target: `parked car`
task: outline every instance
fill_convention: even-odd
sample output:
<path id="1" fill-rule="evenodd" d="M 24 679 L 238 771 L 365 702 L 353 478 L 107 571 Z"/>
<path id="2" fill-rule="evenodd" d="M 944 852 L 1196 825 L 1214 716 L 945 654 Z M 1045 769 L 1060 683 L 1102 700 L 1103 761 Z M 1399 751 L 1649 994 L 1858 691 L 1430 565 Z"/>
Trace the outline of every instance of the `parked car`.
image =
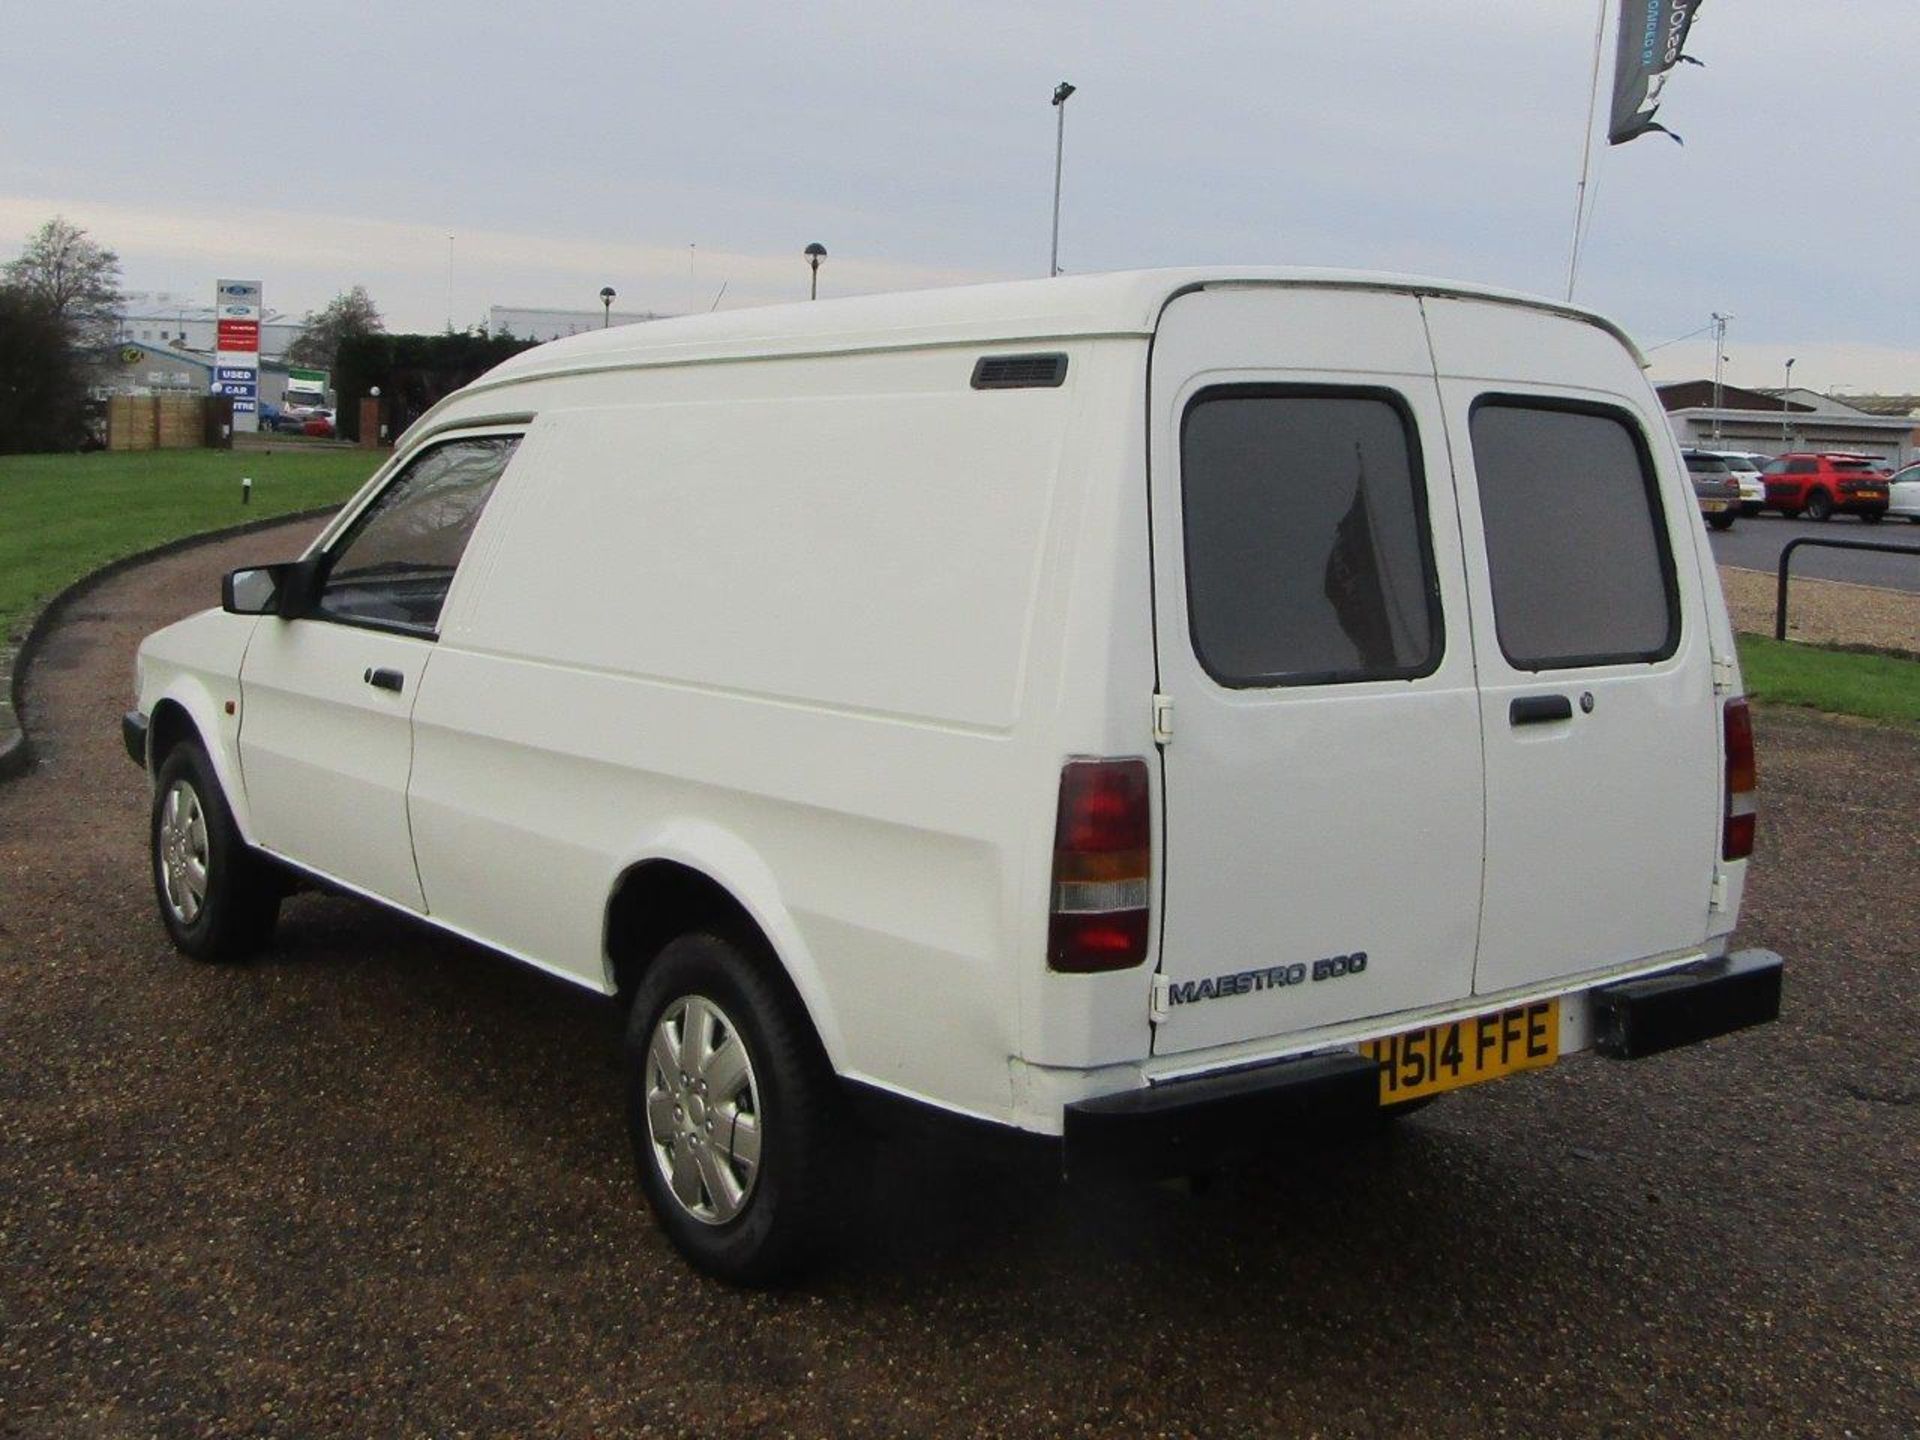
<path id="1" fill-rule="evenodd" d="M 1723 461 L 1738 484 L 1741 496 L 1740 513 L 1749 516 L 1757 515 L 1764 509 L 1766 493 L 1762 470 L 1772 457 L 1747 452 L 1705 451 Z"/>
<path id="2" fill-rule="evenodd" d="M 1878 458 L 1845 452 L 1788 453 L 1771 461 L 1764 469 L 1768 507 L 1791 518 L 1803 513 L 1811 520 L 1826 521 L 1836 512 L 1855 513 L 1864 521 L 1875 524 L 1884 516 L 1889 501 L 1887 472 Z"/>
<path id="3" fill-rule="evenodd" d="M 1089 276 L 718 313 L 584 334 L 520 354 L 434 407 L 300 560 L 230 573 L 220 606 L 147 637 L 123 738 L 151 777 L 150 866 L 161 924 L 186 955 L 232 961 L 269 943 L 289 873 L 381 903 L 625 1004 L 628 1117 L 640 1183 L 664 1231 L 698 1267 L 745 1282 L 798 1264 L 842 1207 L 864 1121 L 941 1125 L 1048 1146 L 1069 1169 L 1195 1167 L 1328 1123 L 1373 1127 L 1436 1094 L 1593 1051 L 1628 1060 L 1776 1017 L 1782 960 L 1731 946 L 1756 824 L 1753 737 L 1727 610 L 1664 412 L 1630 340 L 1600 317 L 1473 286 L 1324 272 L 1219 268 Z"/>
<path id="4" fill-rule="evenodd" d="M 1695 450 L 1682 451 L 1699 509 L 1707 524 L 1717 530 L 1723 531 L 1731 528 L 1741 508 L 1742 494 L 1740 486 L 1726 463 L 1720 456 Z"/>
<path id="5" fill-rule="evenodd" d="M 307 416 L 301 424 L 301 433 L 310 436 L 325 438 L 332 438 L 335 433 L 334 421 L 330 413 L 316 412 Z"/>
<path id="6" fill-rule="evenodd" d="M 1920 523 L 1920 463 L 1915 463 L 1900 470 L 1891 477 L 1889 488 L 1890 496 L 1887 514 L 1906 518 L 1915 523 Z"/>

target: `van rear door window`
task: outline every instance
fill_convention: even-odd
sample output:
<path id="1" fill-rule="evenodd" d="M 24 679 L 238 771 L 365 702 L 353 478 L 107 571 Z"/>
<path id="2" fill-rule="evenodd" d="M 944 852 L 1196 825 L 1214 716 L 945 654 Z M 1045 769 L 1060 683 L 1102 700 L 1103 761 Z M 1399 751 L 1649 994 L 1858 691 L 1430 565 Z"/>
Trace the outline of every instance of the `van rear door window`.
<path id="1" fill-rule="evenodd" d="M 1678 613 L 1673 568 L 1650 452 L 1638 427 L 1618 412 L 1591 406 L 1489 398 L 1474 406 L 1470 425 L 1498 640 L 1510 664 L 1529 670 L 1658 660 L 1672 654 L 1678 642 Z"/>
<path id="2" fill-rule="evenodd" d="M 1190 629 L 1197 656 L 1216 681 L 1237 687 L 1319 684 L 1429 675 L 1440 663 L 1442 627 L 1417 442 L 1410 415 L 1391 391 L 1231 385 L 1204 391 L 1187 407 L 1181 434 L 1182 498 Z"/>

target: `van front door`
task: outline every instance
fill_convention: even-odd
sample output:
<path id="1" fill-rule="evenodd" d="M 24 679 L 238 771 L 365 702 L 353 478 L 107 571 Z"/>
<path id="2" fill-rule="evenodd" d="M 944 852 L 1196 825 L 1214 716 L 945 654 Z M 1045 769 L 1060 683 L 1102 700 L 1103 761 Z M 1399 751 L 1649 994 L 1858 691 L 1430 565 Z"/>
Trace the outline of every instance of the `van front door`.
<path id="1" fill-rule="evenodd" d="M 1385 292 L 1239 285 L 1184 294 L 1165 310 L 1151 354 L 1149 441 L 1159 689 L 1173 701 L 1173 735 L 1162 751 L 1164 831 L 1156 1054 L 1292 1034 L 1469 995 L 1477 937 L 1484 819 L 1481 735 L 1458 519 L 1419 300 Z"/>
<path id="2" fill-rule="evenodd" d="M 257 841 L 265 848 L 303 866 L 415 911 L 427 908 L 413 853 L 406 799 L 412 756 L 411 710 L 434 647 L 440 613 L 468 538 L 519 437 L 498 434 L 451 439 L 422 452 L 385 486 L 328 547 L 321 586 L 307 615 L 261 620 L 242 663 L 241 768 Z"/>

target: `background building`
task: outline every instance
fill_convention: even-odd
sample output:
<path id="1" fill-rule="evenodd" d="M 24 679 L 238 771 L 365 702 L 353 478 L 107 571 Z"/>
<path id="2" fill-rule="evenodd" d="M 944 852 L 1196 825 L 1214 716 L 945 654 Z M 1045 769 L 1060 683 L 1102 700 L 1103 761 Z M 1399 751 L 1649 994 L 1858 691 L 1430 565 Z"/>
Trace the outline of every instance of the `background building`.
<path id="1" fill-rule="evenodd" d="M 1657 386 L 1672 429 L 1682 446 L 1775 455 L 1789 451 L 1847 451 L 1878 457 L 1894 467 L 1906 463 L 1915 453 L 1915 420 L 1909 415 L 1872 414 L 1820 393 L 1796 389 L 1784 400 L 1778 392 L 1754 391 L 1722 384 L 1718 409 L 1714 405 L 1714 385 L 1708 379 Z"/>
<path id="2" fill-rule="evenodd" d="M 181 350 L 212 353 L 215 345 L 215 316 L 211 300 L 195 300 L 175 292 L 137 291 L 124 293 L 116 338 L 122 343 L 155 344 Z M 261 325 L 260 350 L 262 357 L 280 357 L 305 328 L 300 321 L 270 309 L 266 311 Z"/>

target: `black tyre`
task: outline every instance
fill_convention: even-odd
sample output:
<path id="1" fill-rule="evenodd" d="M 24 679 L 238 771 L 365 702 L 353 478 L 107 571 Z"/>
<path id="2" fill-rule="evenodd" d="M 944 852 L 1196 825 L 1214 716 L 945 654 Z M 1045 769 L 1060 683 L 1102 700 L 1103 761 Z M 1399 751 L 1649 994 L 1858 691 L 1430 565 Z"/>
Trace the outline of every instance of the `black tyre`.
<path id="1" fill-rule="evenodd" d="M 649 967 L 635 993 L 627 1034 L 628 1119 L 640 1183 L 660 1223 L 677 1247 L 698 1269 L 738 1284 L 765 1284 L 791 1275 L 817 1254 L 849 1189 L 857 1145 L 828 1062 L 802 1008 L 758 939 L 703 931 L 670 941 Z"/>
<path id="2" fill-rule="evenodd" d="M 1726 531 L 1731 529 L 1735 521 L 1735 515 L 1728 513 L 1706 516 L 1709 526 L 1718 531 Z"/>
<path id="3" fill-rule="evenodd" d="M 1808 496 L 1805 508 L 1805 515 L 1811 520 L 1823 522 L 1830 520 L 1834 510 L 1832 498 L 1826 491 L 1816 489 Z"/>
<path id="4" fill-rule="evenodd" d="M 1879 510 L 1862 511 L 1859 516 L 1863 523 L 1870 524 L 1880 524 L 1884 518 L 1886 512 Z"/>
<path id="5" fill-rule="evenodd" d="M 177 949 L 203 961 L 234 961 L 256 952 L 270 941 L 285 887 L 271 863 L 249 848 L 237 830 L 208 757 L 198 743 L 188 742 L 172 748 L 160 768 L 154 791 L 150 828 L 152 868 L 160 917 Z"/>

